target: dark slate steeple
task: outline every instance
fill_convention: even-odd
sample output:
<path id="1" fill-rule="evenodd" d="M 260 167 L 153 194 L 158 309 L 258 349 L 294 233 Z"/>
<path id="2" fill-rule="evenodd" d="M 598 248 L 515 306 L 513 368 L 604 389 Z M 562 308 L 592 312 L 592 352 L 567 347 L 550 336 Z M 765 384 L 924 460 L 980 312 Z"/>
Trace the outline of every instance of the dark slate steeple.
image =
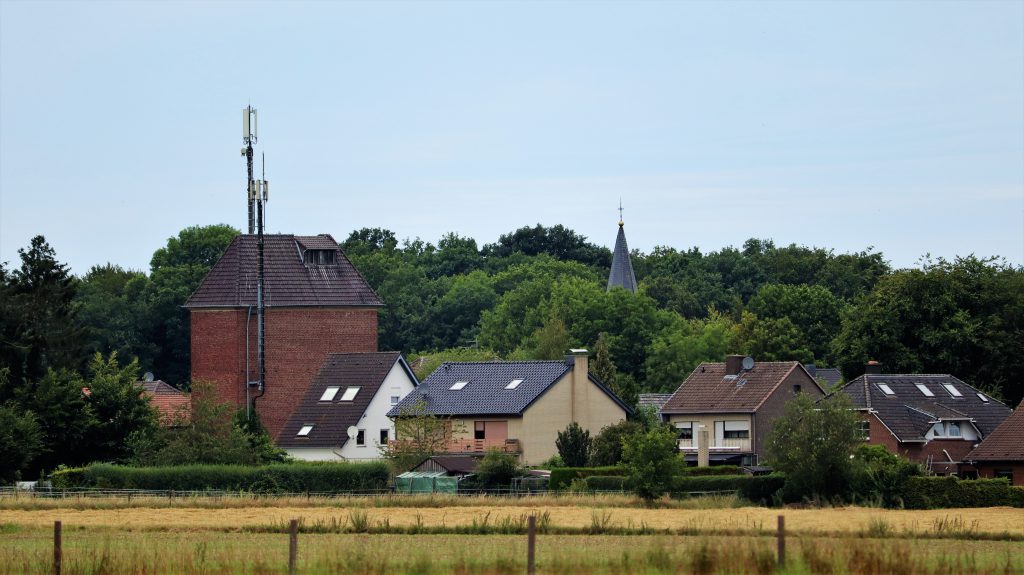
<path id="1" fill-rule="evenodd" d="M 637 290 L 637 284 L 631 262 L 628 248 L 624 233 L 624 223 L 621 217 L 621 213 L 622 207 L 620 202 L 620 215 L 619 228 L 614 249 L 610 273 L 607 286 L 607 290 L 617 287 L 621 287 L 628 290 L 634 294 Z"/>

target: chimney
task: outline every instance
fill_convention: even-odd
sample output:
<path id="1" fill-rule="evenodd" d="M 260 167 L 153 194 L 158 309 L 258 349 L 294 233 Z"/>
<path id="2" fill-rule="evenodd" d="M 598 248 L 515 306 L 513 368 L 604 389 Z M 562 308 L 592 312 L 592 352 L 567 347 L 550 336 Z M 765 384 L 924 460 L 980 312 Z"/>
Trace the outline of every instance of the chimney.
<path id="1" fill-rule="evenodd" d="M 725 375 L 735 375 L 739 374 L 742 368 L 742 363 L 745 356 L 741 355 L 730 355 L 726 357 L 725 364 Z"/>
<path id="2" fill-rule="evenodd" d="M 864 370 L 864 375 L 878 375 L 882 373 L 882 364 L 875 360 L 871 360 L 866 363 Z"/>
<path id="3" fill-rule="evenodd" d="M 571 421 L 580 423 L 581 427 L 587 428 L 587 422 L 580 422 L 580 416 L 584 415 L 582 408 L 577 406 L 586 405 L 586 395 L 589 389 L 587 384 L 589 364 L 588 359 L 588 350 L 584 349 L 570 349 L 570 355 L 567 359 L 572 358 L 571 391 Z"/>

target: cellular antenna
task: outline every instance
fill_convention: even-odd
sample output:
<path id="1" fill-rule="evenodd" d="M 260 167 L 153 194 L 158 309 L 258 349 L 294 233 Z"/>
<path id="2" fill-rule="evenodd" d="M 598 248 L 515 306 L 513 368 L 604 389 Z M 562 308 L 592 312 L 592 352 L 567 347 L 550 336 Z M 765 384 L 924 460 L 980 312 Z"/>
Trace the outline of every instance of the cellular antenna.
<path id="1" fill-rule="evenodd" d="M 257 111 L 250 105 L 243 110 L 243 141 L 245 145 L 241 153 L 246 157 L 247 169 L 247 188 L 248 232 L 251 236 L 255 229 L 257 244 L 257 349 L 258 376 L 256 380 L 246 383 L 246 397 L 250 398 L 250 388 L 255 387 L 256 393 L 247 404 L 247 411 L 251 418 L 256 409 L 256 400 L 265 394 L 266 375 L 265 364 L 265 293 L 264 238 L 264 205 L 268 199 L 269 184 L 265 177 L 265 157 L 262 153 L 263 175 L 261 180 L 255 180 L 253 174 L 253 145 L 258 139 Z"/>

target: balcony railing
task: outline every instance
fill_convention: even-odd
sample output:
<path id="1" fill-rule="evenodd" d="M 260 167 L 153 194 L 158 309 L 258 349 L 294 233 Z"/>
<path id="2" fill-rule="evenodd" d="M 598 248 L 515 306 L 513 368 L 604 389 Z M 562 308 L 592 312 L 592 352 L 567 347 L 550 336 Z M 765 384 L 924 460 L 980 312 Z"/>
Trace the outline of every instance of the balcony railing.
<path id="1" fill-rule="evenodd" d="M 517 454 L 522 452 L 521 446 L 518 439 L 493 440 L 468 438 L 466 439 L 454 439 L 449 442 L 448 447 L 448 452 L 459 453 L 482 453 L 492 449 L 498 449 L 506 453 L 512 453 Z"/>
<path id="2" fill-rule="evenodd" d="M 709 445 L 709 451 L 743 452 L 751 450 L 751 441 L 748 437 L 743 439 L 713 439 L 711 445 Z M 696 441 L 689 439 L 678 439 L 678 446 L 681 451 L 697 451 Z"/>

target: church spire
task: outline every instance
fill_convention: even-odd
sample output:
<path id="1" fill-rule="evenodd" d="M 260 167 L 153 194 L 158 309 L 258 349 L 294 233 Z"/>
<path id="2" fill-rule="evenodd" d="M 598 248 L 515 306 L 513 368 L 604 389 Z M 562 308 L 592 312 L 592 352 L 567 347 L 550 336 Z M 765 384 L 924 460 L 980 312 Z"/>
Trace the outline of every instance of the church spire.
<path id="1" fill-rule="evenodd" d="M 606 290 L 610 290 L 614 287 L 621 287 L 628 290 L 634 294 L 637 290 L 637 285 L 624 232 L 624 222 L 622 218 L 622 205 L 620 200 L 619 212 L 620 214 L 619 227 L 614 249 L 610 273 Z"/>

